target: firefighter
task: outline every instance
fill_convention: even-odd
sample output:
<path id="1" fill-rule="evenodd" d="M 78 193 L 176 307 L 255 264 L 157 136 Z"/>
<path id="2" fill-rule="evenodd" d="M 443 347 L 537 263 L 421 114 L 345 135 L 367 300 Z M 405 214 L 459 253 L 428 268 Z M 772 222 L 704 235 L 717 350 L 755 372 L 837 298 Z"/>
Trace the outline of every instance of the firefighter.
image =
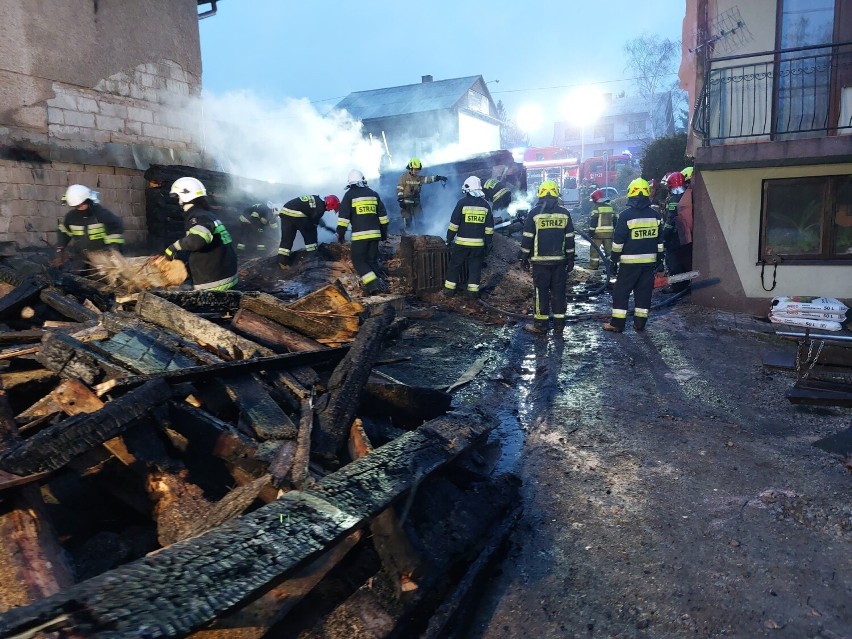
<path id="1" fill-rule="evenodd" d="M 534 321 L 525 326 L 525 330 L 535 334 L 546 334 L 551 315 L 553 319 L 554 335 L 561 336 L 565 326 L 565 314 L 567 306 L 566 290 L 568 275 L 573 269 L 575 250 L 574 227 L 568 210 L 560 204 L 558 184 L 547 179 L 540 185 L 537 193 L 539 201 L 526 218 L 519 255 L 523 269 L 529 269 L 531 262 L 534 288 Z"/>
<path id="2" fill-rule="evenodd" d="M 292 259 L 292 248 L 297 232 L 301 233 L 308 256 L 314 256 L 318 247 L 318 237 L 317 228 L 326 211 L 338 211 L 340 207 L 340 199 L 331 193 L 323 198 L 318 195 L 305 195 L 292 199 L 283 205 L 278 212 L 281 220 L 281 235 L 278 256 L 279 267 L 285 269 L 289 267 Z"/>
<path id="3" fill-rule="evenodd" d="M 414 157 L 406 164 L 407 171 L 400 176 L 397 187 L 397 200 L 400 207 L 404 235 L 409 229 L 413 231 L 418 217 L 421 215 L 420 194 L 422 185 L 437 182 L 447 183 L 447 178 L 441 175 L 429 176 L 421 176 L 422 164 L 419 158 Z"/>
<path id="4" fill-rule="evenodd" d="M 274 238 L 278 231 L 277 210 L 271 202 L 264 203 L 256 203 L 245 209 L 239 217 L 239 240 L 236 245 L 236 249 L 241 255 L 252 256 L 261 256 L 266 255 L 270 246 L 274 246 Z"/>
<path id="5" fill-rule="evenodd" d="M 589 233 L 597 245 L 601 247 L 606 256 L 610 258 L 614 228 L 617 217 L 604 191 L 598 188 L 590 196 L 590 200 L 594 208 L 589 218 Z M 600 265 L 600 257 L 597 251 L 590 249 L 589 268 L 596 271 Z"/>
<path id="6" fill-rule="evenodd" d="M 677 205 L 677 215 L 675 221 L 675 229 L 678 239 L 678 246 L 673 250 L 682 272 L 690 272 L 693 268 L 692 258 L 693 238 L 693 192 L 691 184 L 693 172 L 693 166 L 682 169 L 681 174 L 684 179 L 684 191 Z M 676 292 L 689 288 L 689 281 L 674 284 L 670 292 Z"/>
<path id="7" fill-rule="evenodd" d="M 512 196 L 510 189 L 497 179 L 491 178 L 485 182 L 482 189 L 487 200 L 491 203 L 492 213 L 501 210 L 507 209 L 511 202 Z"/>
<path id="8" fill-rule="evenodd" d="M 446 279 L 444 285 L 444 295 L 451 296 L 455 294 L 462 274 L 463 267 L 467 265 L 467 281 L 466 292 L 473 297 L 479 297 L 480 278 L 485 258 L 492 246 L 494 230 L 493 216 L 490 204 L 485 197 L 479 177 L 471 176 L 465 180 L 462 189 L 463 197 L 458 201 L 451 215 L 446 237 L 450 253 Z"/>
<path id="9" fill-rule="evenodd" d="M 677 254 L 677 250 L 680 245 L 678 234 L 676 229 L 678 204 L 684 194 L 684 178 L 682 172 L 673 172 L 666 175 L 663 180 L 669 194 L 665 202 L 665 215 L 662 235 L 665 252 L 665 262 L 669 276 L 685 272 Z M 673 287 L 668 287 L 663 291 L 669 293 L 674 292 Z"/>
<path id="10" fill-rule="evenodd" d="M 655 270 L 663 271 L 663 244 L 660 235 L 660 218 L 651 206 L 649 183 L 641 178 L 637 178 L 628 185 L 628 208 L 619 213 L 613 238 L 612 253 L 613 261 L 620 264 L 612 295 L 612 318 L 602 326 L 604 330 L 619 333 L 624 332 L 629 298 L 632 291 L 634 298 L 634 328 L 638 331 L 644 330 L 647 322 L 653 290 Z"/>
<path id="11" fill-rule="evenodd" d="M 238 284 L 237 267 L 237 254 L 229 231 L 210 209 L 206 188 L 198 179 L 191 177 L 182 177 L 175 181 L 170 190 L 170 194 L 176 197 L 183 211 L 184 219 L 185 236 L 167 247 L 164 252 L 164 258 L 170 260 L 174 259 L 178 251 L 189 251 L 188 266 L 195 290 L 227 290 Z"/>
<path id="12" fill-rule="evenodd" d="M 340 243 L 345 242 L 345 235 L 347 228 L 351 227 L 351 257 L 353 265 L 367 294 L 375 294 L 385 289 L 385 285 L 377 274 L 380 270 L 378 261 L 379 241 L 387 240 L 388 226 L 388 219 L 385 206 L 378 194 L 367 186 L 367 182 L 362 173 L 356 169 L 349 172 L 345 195 L 339 206 L 339 216 L 337 228 L 337 236 Z"/>
<path id="13" fill-rule="evenodd" d="M 84 259 L 87 252 L 115 249 L 120 251 L 124 244 L 123 232 L 124 228 L 122 220 L 99 203 L 98 193 L 83 185 L 73 184 L 68 187 L 61 201 L 72 207 L 66 214 L 58 226 L 58 243 L 54 262 L 57 266 L 69 259 Z"/>

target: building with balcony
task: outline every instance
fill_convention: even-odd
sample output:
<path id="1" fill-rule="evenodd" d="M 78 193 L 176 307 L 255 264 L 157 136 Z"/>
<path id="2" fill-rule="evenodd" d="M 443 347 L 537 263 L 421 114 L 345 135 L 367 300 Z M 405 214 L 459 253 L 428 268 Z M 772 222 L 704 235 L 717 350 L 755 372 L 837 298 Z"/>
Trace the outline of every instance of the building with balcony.
<path id="1" fill-rule="evenodd" d="M 688 0 L 684 29 L 684 52 L 680 72 L 681 86 L 690 92 L 691 124 L 688 153 L 695 156 L 693 188 L 694 216 L 694 267 L 706 278 L 718 279 L 716 286 L 697 287 L 692 296 L 695 303 L 731 310 L 767 314 L 772 297 L 780 295 L 817 295 L 849 300 L 852 296 L 852 41 L 852 0 L 755 0 L 745 3 L 728 0 Z"/>

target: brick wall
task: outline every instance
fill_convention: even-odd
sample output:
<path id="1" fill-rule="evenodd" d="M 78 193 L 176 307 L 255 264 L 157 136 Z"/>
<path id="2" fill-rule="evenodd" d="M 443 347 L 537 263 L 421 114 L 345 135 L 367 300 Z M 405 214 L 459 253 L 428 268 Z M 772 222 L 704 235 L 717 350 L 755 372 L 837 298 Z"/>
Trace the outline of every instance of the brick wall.
<path id="1" fill-rule="evenodd" d="M 39 164 L 0 160 L 0 240 L 16 242 L 20 247 L 40 248 L 56 244 L 58 222 L 69 209 L 60 201 L 68 186 L 75 183 L 83 184 L 99 192 L 101 203 L 123 219 L 125 227 L 125 240 L 131 250 L 143 246 L 145 235 L 145 181 L 140 170 L 104 166 L 54 162 Z"/>

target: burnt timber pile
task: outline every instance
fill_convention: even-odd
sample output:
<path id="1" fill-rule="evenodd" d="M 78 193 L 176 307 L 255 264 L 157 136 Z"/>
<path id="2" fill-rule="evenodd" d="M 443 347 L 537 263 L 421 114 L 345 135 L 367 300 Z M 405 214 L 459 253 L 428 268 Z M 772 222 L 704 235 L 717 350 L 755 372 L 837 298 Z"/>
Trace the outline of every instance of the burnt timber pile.
<path id="1" fill-rule="evenodd" d="M 0 263 L 0 431 L 0 576 L 0 637 L 183 637 L 243 639 L 268 636 L 317 637 L 444 637 L 473 589 L 477 574 L 500 548 L 518 516 L 518 480 L 512 475 L 493 476 L 477 450 L 497 423 L 479 407 L 451 408 L 452 396 L 439 390 L 406 386 L 374 370 L 386 337 L 406 322 L 394 297 L 358 301 L 335 277 L 295 299 L 259 290 L 212 292 L 165 290 L 121 296 L 92 280 L 43 268 L 14 269 Z"/>

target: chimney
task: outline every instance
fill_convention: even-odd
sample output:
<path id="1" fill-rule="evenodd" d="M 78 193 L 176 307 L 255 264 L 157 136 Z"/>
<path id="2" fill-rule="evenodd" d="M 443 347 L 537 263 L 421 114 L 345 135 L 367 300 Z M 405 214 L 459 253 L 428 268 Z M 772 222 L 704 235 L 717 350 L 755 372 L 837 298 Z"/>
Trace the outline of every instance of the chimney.
<path id="1" fill-rule="evenodd" d="M 426 83 L 434 81 L 433 80 L 433 76 L 431 75 L 423 75 L 421 78 L 422 83 Z"/>

